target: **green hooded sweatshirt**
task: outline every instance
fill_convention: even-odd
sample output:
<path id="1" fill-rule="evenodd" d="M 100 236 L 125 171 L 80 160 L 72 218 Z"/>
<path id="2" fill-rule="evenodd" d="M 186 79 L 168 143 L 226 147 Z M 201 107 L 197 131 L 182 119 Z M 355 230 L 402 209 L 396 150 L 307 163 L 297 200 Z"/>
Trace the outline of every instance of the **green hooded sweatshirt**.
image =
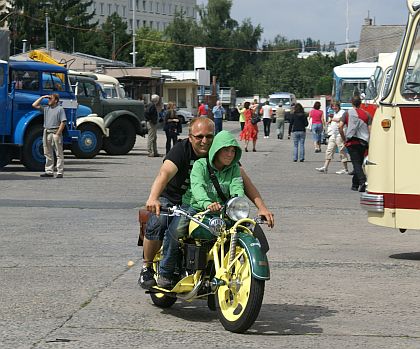
<path id="1" fill-rule="evenodd" d="M 215 137 L 209 151 L 209 158 L 210 164 L 217 178 L 223 192 L 227 198 L 235 196 L 244 196 L 244 190 L 243 181 L 240 172 L 240 167 L 238 163 L 240 159 L 242 151 L 238 143 L 231 133 L 227 131 L 220 131 Z M 211 180 L 207 165 L 207 158 L 202 158 L 195 161 L 190 175 L 191 187 L 191 198 L 188 204 L 196 210 L 201 211 L 205 210 L 211 203 L 216 202 L 223 203 L 216 190 Z M 230 165 L 225 167 L 219 172 L 213 164 L 216 154 L 220 149 L 228 146 L 232 146 L 236 147 L 236 153 L 234 159 Z"/>

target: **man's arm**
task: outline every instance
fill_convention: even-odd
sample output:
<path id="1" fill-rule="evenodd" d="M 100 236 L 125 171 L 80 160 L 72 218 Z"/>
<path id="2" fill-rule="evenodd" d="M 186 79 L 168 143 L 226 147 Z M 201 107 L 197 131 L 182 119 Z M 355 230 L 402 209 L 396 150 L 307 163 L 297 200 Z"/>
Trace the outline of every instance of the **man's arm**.
<path id="1" fill-rule="evenodd" d="M 161 167 L 157 176 L 155 180 L 152 185 L 150 194 L 148 199 L 146 203 L 146 207 L 148 211 L 155 213 L 158 215 L 160 214 L 160 206 L 159 198 L 161 194 L 170 180 L 174 177 L 178 170 L 177 166 L 173 162 L 169 160 L 165 160 Z"/>
<path id="2" fill-rule="evenodd" d="M 274 227 L 274 216 L 272 212 L 266 207 L 264 202 L 260 194 L 255 186 L 242 167 L 241 168 L 241 175 L 243 179 L 245 193 L 247 197 L 251 200 L 258 209 L 258 215 L 266 218 L 269 227 Z"/>
<path id="3" fill-rule="evenodd" d="M 339 132 L 341 137 L 344 143 L 345 141 L 346 143 L 346 138 L 344 132 L 344 122 L 340 120 L 338 127 Z"/>
<path id="4" fill-rule="evenodd" d="M 44 98 L 48 98 L 50 96 L 48 95 L 42 95 L 44 96 L 40 96 L 32 105 L 32 107 L 36 109 L 40 109 L 41 107 L 41 102 Z"/>

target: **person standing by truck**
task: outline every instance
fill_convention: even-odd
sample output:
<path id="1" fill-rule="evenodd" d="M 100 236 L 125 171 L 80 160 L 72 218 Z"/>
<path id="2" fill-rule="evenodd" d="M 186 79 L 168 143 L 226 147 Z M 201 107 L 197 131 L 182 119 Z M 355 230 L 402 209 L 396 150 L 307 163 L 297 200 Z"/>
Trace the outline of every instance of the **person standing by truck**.
<path id="1" fill-rule="evenodd" d="M 220 101 L 218 100 L 212 110 L 214 118 L 215 128 L 215 134 L 219 133 L 223 128 L 223 115 L 225 114 L 225 110 L 222 105 Z"/>
<path id="2" fill-rule="evenodd" d="M 42 110 L 44 114 L 43 150 L 46 159 L 45 168 L 45 173 L 41 174 L 40 177 L 54 177 L 54 149 L 57 157 L 57 173 L 56 178 L 63 178 L 64 161 L 63 148 L 63 139 L 62 134 L 65 128 L 67 119 L 66 118 L 65 112 L 63 107 L 59 105 L 59 94 L 54 94 L 50 95 L 45 95 L 38 98 L 32 105 L 33 108 Z M 46 106 L 41 105 L 41 101 L 46 98 L 48 98 L 48 105 Z"/>
<path id="3" fill-rule="evenodd" d="M 158 116 L 159 112 L 158 110 L 158 106 L 160 99 L 159 95 L 153 94 L 151 97 L 151 102 L 147 105 L 145 115 L 149 127 L 148 130 L 148 139 L 147 143 L 148 151 L 148 157 L 160 157 L 157 148 L 157 132 Z"/>

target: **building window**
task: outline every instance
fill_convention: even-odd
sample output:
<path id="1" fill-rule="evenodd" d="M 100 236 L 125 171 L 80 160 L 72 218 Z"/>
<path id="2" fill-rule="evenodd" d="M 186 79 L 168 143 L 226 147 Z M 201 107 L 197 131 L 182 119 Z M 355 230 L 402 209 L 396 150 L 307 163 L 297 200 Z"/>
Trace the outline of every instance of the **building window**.
<path id="1" fill-rule="evenodd" d="M 104 3 L 100 3 L 100 15 L 104 15 Z"/>
<path id="2" fill-rule="evenodd" d="M 149 12 L 153 12 L 153 2 L 151 1 L 149 1 Z"/>
<path id="3" fill-rule="evenodd" d="M 168 7 L 168 14 L 170 15 L 172 12 L 172 4 L 169 4 Z"/>
<path id="4" fill-rule="evenodd" d="M 144 12 L 146 11 L 146 1 L 143 1 L 142 3 L 142 7 Z"/>
<path id="5" fill-rule="evenodd" d="M 147 21 L 145 20 L 143 20 L 143 27 L 146 27 L 147 25 Z"/>
<path id="6" fill-rule="evenodd" d="M 138 28 L 140 28 L 140 20 L 136 20 L 137 29 Z"/>
<path id="7" fill-rule="evenodd" d="M 152 30 L 153 28 L 153 21 L 150 21 L 149 24 L 149 26 Z"/>
<path id="8" fill-rule="evenodd" d="M 166 14 L 166 3 L 162 3 L 162 14 Z"/>
<path id="9" fill-rule="evenodd" d="M 156 13 L 160 13 L 159 4 L 159 2 L 156 2 Z"/>
<path id="10" fill-rule="evenodd" d="M 115 4 L 115 11 L 119 16 L 119 5 Z"/>
<path id="11" fill-rule="evenodd" d="M 108 15 L 111 15 L 112 11 L 111 13 L 112 4 L 108 4 Z"/>
<path id="12" fill-rule="evenodd" d="M 135 7 L 136 5 L 136 10 L 139 11 L 139 0 L 136 0 L 136 4 Z"/>
<path id="13" fill-rule="evenodd" d="M 160 22 L 156 22 L 156 30 L 159 31 L 160 31 Z"/>
<path id="14" fill-rule="evenodd" d="M 187 107 L 186 98 L 186 89 L 184 88 L 178 88 L 180 89 L 173 88 L 169 88 L 168 91 L 168 101 L 172 101 L 176 103 L 177 107 L 181 108 L 185 108 Z"/>
<path id="15" fill-rule="evenodd" d="M 126 17 L 126 6 L 122 6 L 122 17 Z"/>
<path id="16" fill-rule="evenodd" d="M 175 5 L 174 8 L 174 13 L 176 14 L 178 11 L 178 5 Z"/>
<path id="17" fill-rule="evenodd" d="M 133 30 L 133 22 L 131 18 L 129 21 L 129 23 L 130 29 Z"/>

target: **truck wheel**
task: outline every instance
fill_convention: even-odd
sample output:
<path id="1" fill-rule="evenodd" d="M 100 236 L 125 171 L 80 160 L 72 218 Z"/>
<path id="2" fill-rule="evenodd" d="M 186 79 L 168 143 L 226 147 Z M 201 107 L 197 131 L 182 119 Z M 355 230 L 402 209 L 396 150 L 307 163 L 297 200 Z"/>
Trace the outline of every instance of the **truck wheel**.
<path id="1" fill-rule="evenodd" d="M 109 128 L 109 137 L 105 138 L 103 142 L 104 143 L 103 148 L 108 154 L 113 155 L 124 155 L 131 151 L 134 146 L 136 139 L 136 132 L 133 124 L 128 120 L 123 118 L 119 118 L 112 123 Z"/>
<path id="2" fill-rule="evenodd" d="M 35 125 L 30 128 L 25 137 L 24 142 L 22 154 L 21 161 L 25 167 L 29 170 L 36 171 L 43 171 L 45 167 L 45 159 L 43 151 L 43 129 L 42 125 Z"/>
<path id="3" fill-rule="evenodd" d="M 94 158 L 100 151 L 102 147 L 102 134 L 101 130 L 97 127 L 91 124 L 83 124 L 77 129 L 82 132 L 78 141 L 73 142 L 71 146 L 71 150 L 72 154 L 76 156 L 76 158 L 89 159 Z"/>

